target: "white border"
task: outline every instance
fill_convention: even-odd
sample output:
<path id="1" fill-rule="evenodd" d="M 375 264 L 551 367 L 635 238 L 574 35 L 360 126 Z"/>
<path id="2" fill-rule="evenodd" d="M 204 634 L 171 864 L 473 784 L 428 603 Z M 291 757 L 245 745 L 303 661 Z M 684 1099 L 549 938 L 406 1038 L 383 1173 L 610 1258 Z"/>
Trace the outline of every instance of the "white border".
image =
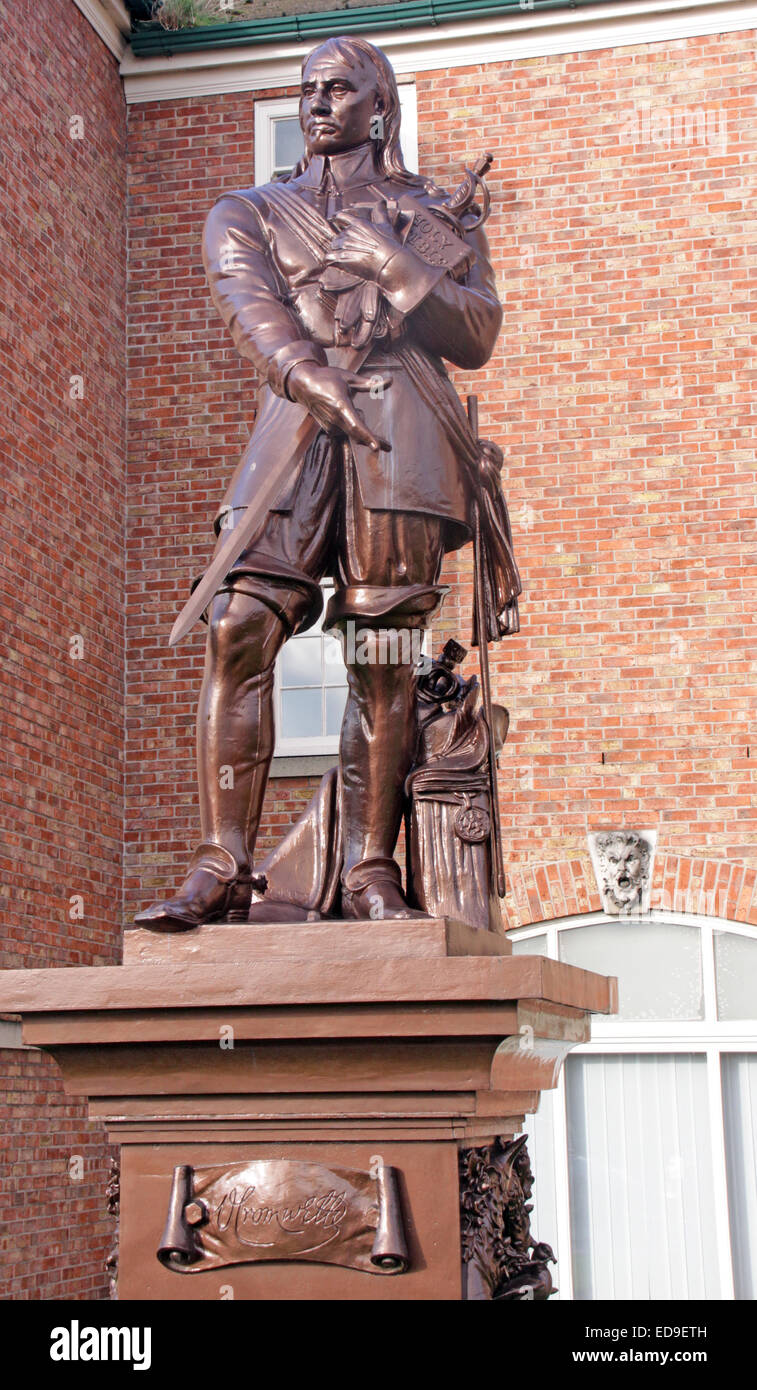
<path id="1" fill-rule="evenodd" d="M 512 15 L 397 31 L 374 31 L 369 38 L 386 52 L 399 76 L 439 68 L 446 69 L 551 55 L 683 39 L 695 36 L 757 28 L 757 0 L 635 0 L 633 4 L 599 3 L 580 10 Z M 285 41 L 280 43 L 139 58 L 128 48 L 121 65 L 127 103 L 164 100 L 298 85 L 302 58 L 317 40 Z"/>
<path id="2" fill-rule="evenodd" d="M 299 107 L 299 98 L 294 96 L 265 100 L 259 100 L 254 103 L 254 172 L 256 185 L 270 182 L 274 165 L 274 154 L 273 141 L 275 120 L 297 116 Z"/>
<path id="3" fill-rule="evenodd" d="M 129 14 L 120 0 L 74 0 L 74 3 L 115 57 L 121 60 L 127 49 L 126 35 L 130 32 L 131 23 Z"/>

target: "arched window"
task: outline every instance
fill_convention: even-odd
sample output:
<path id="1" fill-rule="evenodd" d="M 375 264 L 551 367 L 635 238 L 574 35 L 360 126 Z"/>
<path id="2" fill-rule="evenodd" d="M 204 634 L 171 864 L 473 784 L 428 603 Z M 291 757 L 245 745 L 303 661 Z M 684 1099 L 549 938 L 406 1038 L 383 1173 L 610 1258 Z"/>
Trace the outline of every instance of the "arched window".
<path id="1" fill-rule="evenodd" d="M 615 1018 L 593 1018 L 591 1042 L 570 1053 L 557 1090 L 543 1093 L 539 1112 L 528 1120 L 529 1144 L 536 1179 L 532 1230 L 556 1250 L 558 1297 L 577 1299 L 755 1299 L 757 1288 L 757 929 L 725 920 L 658 911 L 639 918 L 616 919 L 597 913 L 514 930 L 511 934 L 515 953 L 542 953 L 580 967 L 618 976 L 620 1011 Z"/>

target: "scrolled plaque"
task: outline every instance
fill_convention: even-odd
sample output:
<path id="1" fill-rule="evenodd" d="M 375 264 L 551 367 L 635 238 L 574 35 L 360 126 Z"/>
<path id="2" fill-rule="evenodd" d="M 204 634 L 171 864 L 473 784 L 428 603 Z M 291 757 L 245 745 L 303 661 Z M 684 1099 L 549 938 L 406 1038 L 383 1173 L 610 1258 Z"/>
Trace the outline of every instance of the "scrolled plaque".
<path id="1" fill-rule="evenodd" d="M 264 1159 L 222 1167 L 193 1168 L 182 1164 L 174 1169 L 166 1225 L 156 1258 L 165 1266 L 178 1273 L 197 1273 L 231 1264 L 276 1260 L 303 1260 L 341 1265 L 376 1274 L 400 1274 L 409 1267 L 395 1169 L 379 1163 L 373 1173 L 285 1159 Z"/>

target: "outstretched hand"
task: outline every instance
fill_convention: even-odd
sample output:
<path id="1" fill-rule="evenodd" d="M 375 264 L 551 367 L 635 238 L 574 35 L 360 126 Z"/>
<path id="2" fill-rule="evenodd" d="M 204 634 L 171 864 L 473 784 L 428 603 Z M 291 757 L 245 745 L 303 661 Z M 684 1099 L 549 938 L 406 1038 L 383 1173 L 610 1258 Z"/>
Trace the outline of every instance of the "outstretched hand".
<path id="1" fill-rule="evenodd" d="M 380 384 L 383 390 L 391 385 L 390 377 L 366 377 L 334 367 L 320 365 L 309 362 L 300 362 L 293 367 L 287 379 L 287 391 L 291 398 L 306 407 L 321 428 L 331 434 L 343 433 L 353 441 L 375 451 L 390 451 L 390 444 L 370 430 L 363 416 L 353 403 L 351 392 L 368 391 Z"/>

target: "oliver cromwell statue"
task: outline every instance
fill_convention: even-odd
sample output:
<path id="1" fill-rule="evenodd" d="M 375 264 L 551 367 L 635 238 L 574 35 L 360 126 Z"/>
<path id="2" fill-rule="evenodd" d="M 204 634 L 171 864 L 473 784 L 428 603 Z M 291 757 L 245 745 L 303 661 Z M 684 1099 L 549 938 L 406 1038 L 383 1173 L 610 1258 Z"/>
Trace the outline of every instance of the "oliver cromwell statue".
<path id="1" fill-rule="evenodd" d="M 445 360 L 469 371 L 484 367 L 494 348 L 503 316 L 482 228 L 489 201 L 478 164 L 452 195 L 405 169 L 399 141 L 400 108 L 394 73 L 382 52 L 359 38 L 332 38 L 314 50 L 303 65 L 300 110 L 306 153 L 291 177 L 221 196 L 206 220 L 204 258 L 213 299 L 240 353 L 253 362 L 264 382 L 255 428 L 216 520 L 217 554 L 173 631 L 175 641 L 204 613 L 208 624 L 207 655 L 196 724 L 202 837 L 176 895 L 139 913 L 136 923 L 161 930 L 182 930 L 221 919 L 291 920 L 298 914 L 256 894 L 253 853 L 274 742 L 273 681 L 275 659 L 285 641 L 318 620 L 323 577 L 335 580 L 324 626 L 343 633 L 351 620 L 361 632 L 360 660 L 348 661 L 348 694 L 340 741 L 340 858 L 338 908 L 343 918 L 367 918 L 377 897 L 387 919 L 422 915 L 407 904 L 394 854 L 417 743 L 415 643 L 395 644 L 390 662 L 378 650 L 388 631 L 421 631 L 438 608 L 445 592 L 439 582 L 443 556 L 479 534 L 484 606 L 476 625 L 485 642 L 517 629 L 518 578 L 499 481 L 500 451 L 477 437 L 442 365 Z"/>

